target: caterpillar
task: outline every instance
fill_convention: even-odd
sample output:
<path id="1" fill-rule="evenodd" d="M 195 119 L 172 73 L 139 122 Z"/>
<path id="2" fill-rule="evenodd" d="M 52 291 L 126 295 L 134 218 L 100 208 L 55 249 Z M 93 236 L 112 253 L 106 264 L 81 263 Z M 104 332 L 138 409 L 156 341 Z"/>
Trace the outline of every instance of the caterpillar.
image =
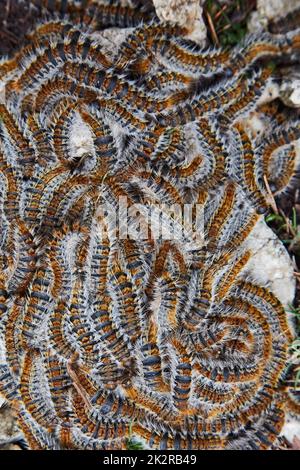
<path id="1" fill-rule="evenodd" d="M 244 244 L 270 203 L 266 179 L 274 195 L 290 190 L 298 181 L 298 166 L 296 144 L 299 134 L 299 116 L 284 111 L 278 99 L 265 104 L 265 98 L 276 77 L 270 59 L 279 65 L 299 54 L 299 30 L 275 35 L 268 33 L 249 35 L 233 49 L 203 47 L 186 38 L 185 28 L 160 22 L 149 3 L 135 3 L 139 8 L 122 6 L 120 2 L 34 0 L 29 3 L 40 19 L 26 37 L 26 44 L 0 64 L 0 81 L 6 97 L 0 107 L 0 344 L 5 362 L 0 364 L 0 390 L 15 410 L 19 427 L 31 449 L 126 449 L 131 435 L 155 449 L 269 449 L 281 430 L 287 409 L 297 410 L 297 402 L 290 388 L 282 384 L 288 357 L 288 345 L 292 339 L 284 308 L 271 290 L 249 281 L 246 266 L 253 254 Z M 250 132 L 248 121 L 257 115 L 267 123 L 264 133 Z"/>

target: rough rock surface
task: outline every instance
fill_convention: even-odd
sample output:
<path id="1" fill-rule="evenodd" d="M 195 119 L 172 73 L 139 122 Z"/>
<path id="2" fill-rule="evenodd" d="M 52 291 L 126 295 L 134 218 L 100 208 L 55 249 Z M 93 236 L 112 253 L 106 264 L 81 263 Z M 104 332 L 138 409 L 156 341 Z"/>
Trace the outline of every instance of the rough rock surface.
<path id="1" fill-rule="evenodd" d="M 162 21 L 166 21 L 180 26 L 187 27 L 189 31 L 188 37 L 198 43 L 204 43 L 206 39 L 207 35 L 206 27 L 202 15 L 203 12 L 201 4 L 204 4 L 203 0 L 153 0 L 157 15 Z"/>
<path id="2" fill-rule="evenodd" d="M 296 436 L 299 438 L 300 434 L 300 421 L 293 417 L 289 415 L 287 416 L 286 417 L 286 421 L 282 429 L 281 433 L 282 437 L 283 435 L 291 444 Z"/>
<path id="3" fill-rule="evenodd" d="M 284 17 L 288 12 L 292 11 L 300 6 L 299 0 L 257 0 L 257 10 L 261 17 L 265 17 L 269 20 L 279 17 Z"/>
<path id="4" fill-rule="evenodd" d="M 257 0 L 257 10 L 250 15 L 248 24 L 248 28 L 250 32 L 254 32 L 266 29 L 269 21 L 275 19 L 283 17 L 288 13 L 300 7 L 300 0 Z"/>
<path id="5" fill-rule="evenodd" d="M 289 256 L 283 244 L 278 239 L 272 230 L 268 227 L 262 218 L 256 225 L 245 242 L 245 247 L 251 250 L 253 254 L 246 267 L 247 274 L 255 281 L 271 290 L 279 299 L 283 305 L 287 307 L 293 301 L 295 293 L 295 279 L 293 273 L 294 269 Z"/>
<path id="6" fill-rule="evenodd" d="M 297 108 L 300 107 L 300 80 L 290 80 L 288 81 L 283 83 L 281 89 L 281 95 L 280 95 L 283 102 L 288 106 Z"/>
<path id="7" fill-rule="evenodd" d="M 4 406 L 1 408 L 0 406 L 0 450 L 20 450 L 20 447 L 14 443 L 14 436 L 18 435 L 18 430 L 15 419 L 14 415 L 9 407 Z M 3 442 L 7 442 L 6 446 Z M 1 400 L 0 403 L 1 405 Z"/>

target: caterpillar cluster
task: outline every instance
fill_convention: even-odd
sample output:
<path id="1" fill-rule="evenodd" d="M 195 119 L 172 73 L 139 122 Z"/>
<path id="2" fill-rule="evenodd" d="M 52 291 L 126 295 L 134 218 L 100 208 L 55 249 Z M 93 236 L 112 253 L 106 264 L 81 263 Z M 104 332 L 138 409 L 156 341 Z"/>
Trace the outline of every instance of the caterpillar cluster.
<path id="1" fill-rule="evenodd" d="M 277 102 L 263 104 L 263 97 L 273 80 L 271 62 L 300 54 L 300 31 L 280 35 L 249 36 L 233 50 L 203 49 L 184 38 L 184 29 L 160 23 L 151 8 L 139 11 L 109 1 L 31 1 L 47 15 L 28 37 L 28 45 L 0 63 L 0 82 L 5 91 L 5 103 L 0 104 L 0 215 L 1 219 L 0 276 L 0 339 L 4 349 L 4 359 L 0 366 L 0 391 L 13 406 L 25 438 L 32 449 L 125 449 L 131 434 L 144 441 L 145 445 L 157 449 L 264 449 L 270 446 L 282 428 L 287 391 L 282 384 L 292 335 L 282 305 L 269 290 L 252 282 L 242 273 L 251 255 L 243 243 L 270 203 L 270 192 L 279 194 L 298 182 L 298 161 L 294 143 L 300 136 L 300 120 L 280 114 Z M 130 212 L 130 228 L 149 217 L 184 235 L 172 238 L 157 236 L 152 227 L 142 240 L 111 233 L 109 211 L 99 209 L 107 204 L 118 214 L 121 198 L 126 198 L 129 209 L 138 204 L 142 213 Z M 184 231 L 182 218 L 170 214 L 172 204 L 202 208 L 202 225 Z M 257 112 L 267 121 L 264 135 L 251 136 L 245 118 Z M 123 38 L 110 45 L 109 27 L 117 27 Z M 84 152 L 77 148 L 75 140 L 85 135 Z M 294 396 L 288 392 L 295 409 L 299 407 Z M 195 235 L 203 234 L 202 245 Z"/>

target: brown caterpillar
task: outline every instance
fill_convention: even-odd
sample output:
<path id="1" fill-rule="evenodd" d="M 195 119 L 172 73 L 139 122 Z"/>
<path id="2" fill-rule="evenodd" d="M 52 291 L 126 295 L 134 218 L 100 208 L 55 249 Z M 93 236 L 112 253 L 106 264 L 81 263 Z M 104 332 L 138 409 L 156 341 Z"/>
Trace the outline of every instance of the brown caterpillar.
<path id="1" fill-rule="evenodd" d="M 27 35 L 27 45 L 0 64 L 1 89 L 5 92 L 5 103 L 0 106 L 0 341 L 0 390 L 16 411 L 19 427 L 31 449 L 126 449 L 132 439 L 144 439 L 148 448 L 163 449 L 269 449 L 282 428 L 286 401 L 298 408 L 291 391 L 282 383 L 292 336 L 282 304 L 270 290 L 249 281 L 253 276 L 244 268 L 253 255 L 244 244 L 271 201 L 264 175 L 277 195 L 297 184 L 298 167 L 295 142 L 299 136 L 297 113 L 282 112 L 278 100 L 269 104 L 262 103 L 275 74 L 269 63 L 271 57 L 279 64 L 297 56 L 300 44 L 298 31 L 273 36 L 268 33 L 248 36 L 233 49 L 205 49 L 184 37 L 186 29 L 159 22 L 152 7 L 138 3 L 137 8 L 125 7 L 118 2 L 33 0 L 33 11 L 47 11 L 47 16 Z M 257 114 L 266 120 L 266 131 L 252 137 L 246 122 Z"/>

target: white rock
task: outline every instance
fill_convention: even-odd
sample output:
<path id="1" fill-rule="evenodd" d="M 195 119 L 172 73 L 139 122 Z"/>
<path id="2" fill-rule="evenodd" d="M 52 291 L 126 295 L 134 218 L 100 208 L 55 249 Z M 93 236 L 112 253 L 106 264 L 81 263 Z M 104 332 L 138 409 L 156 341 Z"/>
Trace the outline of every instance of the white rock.
<path id="1" fill-rule="evenodd" d="M 291 259 L 283 244 L 279 240 L 276 235 L 266 224 L 263 217 L 258 222 L 244 243 L 244 248 L 251 251 L 253 254 L 251 258 L 248 262 L 243 273 L 250 277 L 255 282 L 270 289 L 276 295 L 286 309 L 293 301 L 295 293 L 296 281 L 293 273 L 294 269 Z"/>
<path id="2" fill-rule="evenodd" d="M 5 86 L 1 86 L 0 84 L 0 102 L 1 104 L 5 104 Z"/>
<path id="3" fill-rule="evenodd" d="M 268 85 L 265 89 L 257 102 L 258 107 L 259 106 L 268 103 L 274 100 L 279 97 L 280 92 L 280 88 L 278 84 L 270 80 Z"/>
<path id="4" fill-rule="evenodd" d="M 4 364 L 6 363 L 5 350 L 4 341 L 0 336 L 0 364 Z M 5 401 L 5 400 L 0 394 L 0 409 L 1 407 Z"/>
<path id="5" fill-rule="evenodd" d="M 69 146 L 72 152 L 72 157 L 80 159 L 84 154 L 94 154 L 93 138 L 90 127 L 83 121 L 79 113 L 76 113 L 76 116 L 71 126 L 69 138 Z"/>
<path id="6" fill-rule="evenodd" d="M 266 128 L 266 122 L 265 115 L 256 111 L 254 111 L 250 116 L 246 118 L 243 122 L 245 129 L 252 139 L 254 139 L 259 136 L 263 134 Z"/>
<path id="7" fill-rule="evenodd" d="M 283 102 L 284 104 L 288 106 L 297 108 L 300 107 L 300 79 L 286 79 L 288 80 L 284 80 L 280 88 L 280 98 Z"/>
<path id="8" fill-rule="evenodd" d="M 294 437 L 300 437 L 300 421 L 288 415 L 286 418 L 284 425 L 280 434 L 281 435 L 285 436 L 285 437 L 291 444 L 293 441 Z"/>
<path id="9" fill-rule="evenodd" d="M 257 11 L 253 12 L 250 16 L 248 23 L 248 28 L 249 32 L 255 32 L 259 31 L 263 29 L 267 29 L 268 22 L 275 19 L 284 18 L 286 14 L 300 7 L 300 0 L 257 0 Z"/>
<path id="10" fill-rule="evenodd" d="M 189 32 L 188 37 L 198 43 L 204 43 L 206 39 L 207 35 L 206 27 L 202 16 L 203 10 L 201 4 L 204 0 L 153 0 L 157 15 L 163 21 L 178 25 L 187 28 Z"/>
<path id="11" fill-rule="evenodd" d="M 299 139 L 295 141 L 294 145 L 295 151 L 296 149 L 296 154 L 297 162 L 300 162 L 300 139 Z"/>
<path id="12" fill-rule="evenodd" d="M 291 12 L 300 6 L 300 0 L 257 0 L 257 10 L 262 18 L 266 18 L 270 20 L 280 17 L 285 17 L 287 13 Z"/>
<path id="13" fill-rule="evenodd" d="M 258 11 L 254 11 L 249 17 L 247 25 L 248 26 L 248 30 L 250 33 L 254 33 L 267 29 L 268 22 L 267 18 L 261 16 L 259 12 Z"/>

